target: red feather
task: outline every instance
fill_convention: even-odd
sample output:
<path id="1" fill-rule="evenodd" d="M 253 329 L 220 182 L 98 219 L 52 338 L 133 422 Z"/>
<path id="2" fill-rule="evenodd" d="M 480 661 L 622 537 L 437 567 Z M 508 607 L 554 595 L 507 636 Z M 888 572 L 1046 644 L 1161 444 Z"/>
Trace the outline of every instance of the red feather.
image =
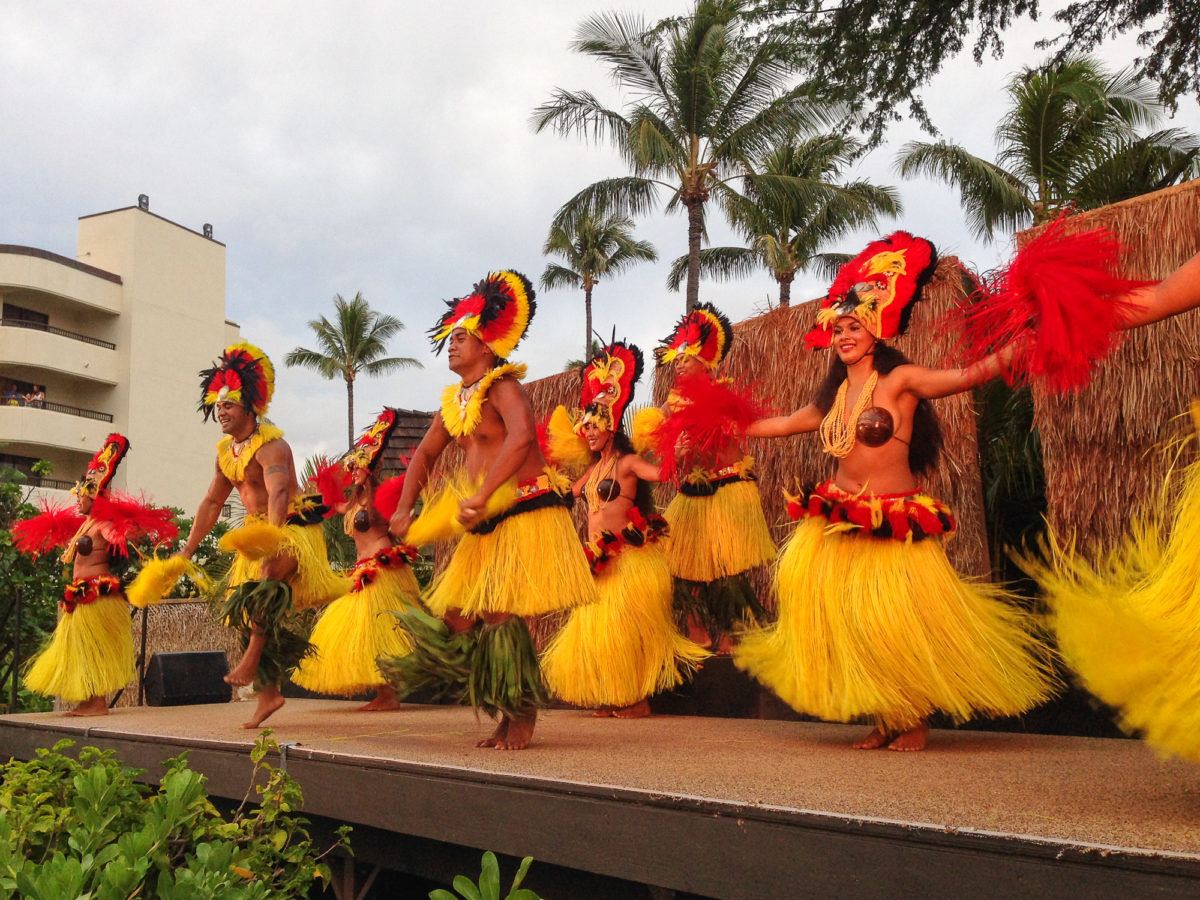
<path id="1" fill-rule="evenodd" d="M 1010 382 L 1037 379 L 1057 393 L 1080 388 L 1088 382 L 1094 365 L 1115 347 L 1123 316 L 1130 306 L 1122 297 L 1135 289 L 1154 282 L 1123 278 L 1117 274 L 1122 250 L 1119 240 L 1107 229 L 1100 228 L 1068 234 L 1065 216 L 1061 216 L 1018 252 L 1007 268 L 985 279 L 975 296 L 979 300 L 963 308 L 964 344 L 968 360 L 975 361 L 1023 336 L 1029 337 L 1019 342 L 1007 376 Z"/>
<path id="2" fill-rule="evenodd" d="M 714 380 L 705 373 L 680 377 L 675 384 L 674 393 L 679 401 L 657 430 L 664 479 L 679 479 L 694 465 L 711 466 L 729 448 L 743 445 L 746 428 L 766 413 L 764 406 L 755 399 L 750 389 L 741 389 L 723 380 Z M 681 438 L 685 438 L 686 449 L 678 448 Z"/>
<path id="3" fill-rule="evenodd" d="M 553 466 L 558 464 L 550 448 L 548 428 L 549 428 L 549 415 L 546 418 L 536 424 L 536 434 L 539 447 L 544 459 Z"/>
<path id="4" fill-rule="evenodd" d="M 151 506 L 144 499 L 105 491 L 94 499 L 90 516 L 101 524 L 101 534 L 121 556 L 128 556 L 128 542 L 147 537 L 155 545 L 173 542 L 180 532 L 174 521 L 174 514 L 170 509 Z"/>
<path id="5" fill-rule="evenodd" d="M 329 508 L 331 514 L 346 501 L 346 491 L 351 483 L 352 479 L 349 473 L 339 460 L 323 460 L 317 463 L 312 482 L 321 495 L 323 504 Z"/>
<path id="6" fill-rule="evenodd" d="M 385 519 L 390 520 L 398 507 L 405 481 L 405 475 L 399 475 L 386 480 L 375 489 L 373 497 L 375 509 Z"/>
<path id="7" fill-rule="evenodd" d="M 47 500 L 41 500 L 42 512 L 30 518 L 13 523 L 12 530 L 15 545 L 20 552 L 33 556 L 66 546 L 82 525 L 86 518 L 73 506 L 51 506 Z"/>

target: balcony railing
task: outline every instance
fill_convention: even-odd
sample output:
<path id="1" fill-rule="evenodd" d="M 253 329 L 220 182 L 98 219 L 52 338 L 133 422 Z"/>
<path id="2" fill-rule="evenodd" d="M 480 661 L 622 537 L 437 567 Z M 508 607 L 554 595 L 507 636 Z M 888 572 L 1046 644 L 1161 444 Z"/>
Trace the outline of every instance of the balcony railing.
<path id="1" fill-rule="evenodd" d="M 108 423 L 113 423 L 113 415 L 99 411 L 46 401 L 38 401 L 30 403 L 21 402 L 5 403 L 0 399 L 0 407 L 7 406 L 47 410 Z"/>
<path id="2" fill-rule="evenodd" d="M 0 318 L 0 327 L 14 327 L 40 331 L 65 337 L 82 342 L 112 350 L 116 350 L 116 345 L 111 342 L 59 328 L 41 322 L 11 318 Z"/>
<path id="3" fill-rule="evenodd" d="M 32 487 L 49 489 L 70 490 L 75 486 L 75 482 L 66 480 L 34 475 L 26 473 L 26 484 Z"/>

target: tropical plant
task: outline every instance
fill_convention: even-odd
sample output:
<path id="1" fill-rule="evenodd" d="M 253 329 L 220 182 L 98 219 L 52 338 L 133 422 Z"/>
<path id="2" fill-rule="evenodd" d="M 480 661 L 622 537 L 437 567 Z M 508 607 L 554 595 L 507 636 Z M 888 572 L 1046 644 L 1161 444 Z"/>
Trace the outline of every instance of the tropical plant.
<path id="1" fill-rule="evenodd" d="M 747 14 L 763 39 L 788 42 L 816 85 L 831 98 L 847 102 L 878 141 L 890 123 L 901 118 L 905 109 L 927 125 L 931 124 L 919 91 L 969 44 L 975 61 L 1003 55 L 1003 32 L 1024 17 L 1038 19 L 1039 5 L 1035 0 L 941 0 L 917 4 L 907 0 L 749 0 Z M 1057 60 L 1070 54 L 1091 52 L 1107 38 L 1138 31 L 1138 46 L 1147 50 L 1134 62 L 1136 75 L 1155 81 L 1161 98 L 1173 108 L 1181 95 L 1200 95 L 1200 4 L 1167 0 L 1074 0 L 1056 5 L 1053 20 L 1060 24 L 1057 35 L 1037 46 L 1055 46 Z"/>
<path id="2" fill-rule="evenodd" d="M 559 257 L 563 264 L 550 262 L 540 278 L 543 289 L 573 287 L 583 289 L 585 304 L 585 356 L 591 346 L 593 333 L 592 300 L 593 290 L 603 277 L 613 276 L 639 261 L 656 261 L 657 253 L 649 242 L 636 240 L 632 235 L 633 223 L 628 216 L 613 214 L 594 215 L 586 212 L 569 223 L 552 225 L 543 249 L 543 255 Z"/>
<path id="3" fill-rule="evenodd" d="M 850 255 L 820 249 L 858 228 L 875 226 L 879 217 L 899 215 L 902 207 L 894 189 L 861 180 L 843 183 L 838 179 L 864 147 L 857 139 L 828 133 L 796 142 L 790 141 L 770 150 L 754 164 L 757 172 L 816 182 L 825 182 L 839 190 L 798 201 L 789 195 L 772 189 L 772 182 L 747 178 L 745 194 L 730 190 L 722 193 L 721 202 L 730 221 L 748 242 L 745 247 L 710 247 L 700 251 L 700 273 L 717 281 L 748 276 L 758 269 L 767 269 L 779 284 L 779 306 L 789 306 L 792 283 L 797 273 L 812 270 L 829 279 Z M 668 276 L 668 288 L 678 290 L 687 268 L 688 257 L 676 258 Z"/>
<path id="4" fill-rule="evenodd" d="M 903 177 L 926 175 L 958 187 L 970 227 L 977 235 L 992 238 L 997 229 L 1016 229 L 1049 221 L 1067 206 L 1089 209 L 1158 189 L 1200 173 L 1200 140 L 1181 129 L 1166 129 L 1139 136 L 1138 129 L 1156 124 L 1162 113 L 1150 86 L 1127 70 L 1112 74 L 1091 57 L 1073 57 L 1061 62 L 1021 70 L 1008 83 L 1009 108 L 996 128 L 997 162 L 990 162 L 948 141 L 907 143 L 896 160 Z"/>
<path id="5" fill-rule="evenodd" d="M 354 384 L 359 375 L 380 376 L 405 368 L 419 368 L 423 365 L 412 357 L 386 357 L 388 340 L 406 327 L 399 319 L 372 309 L 359 292 L 349 302 L 340 295 L 334 296 L 335 322 L 323 316 L 307 323 L 316 335 L 318 350 L 296 347 L 285 358 L 286 366 L 312 369 L 327 379 L 342 378 L 346 384 L 348 417 L 347 424 L 348 448 L 354 443 Z"/>
<path id="6" fill-rule="evenodd" d="M 39 748 L 31 761 L 11 760 L 0 768 L 0 895 L 52 900 L 65 897 L 151 897 L 179 900 L 202 897 L 225 897 L 243 900 L 306 896 L 316 881 L 330 883 L 330 869 L 323 859 L 339 846 L 348 849 L 348 825 L 338 829 L 335 844 L 319 852 L 307 830 L 307 820 L 295 814 L 304 803 L 300 786 L 285 773 L 267 764 L 266 755 L 279 749 L 265 731 L 252 751 L 251 791 L 257 791 L 257 804 L 244 803 L 226 820 L 207 798 L 205 777 L 187 767 L 187 754 L 164 761 L 164 774 L 156 787 L 138 781 L 143 772 L 123 766 L 112 752 L 85 746 L 76 759 L 66 754 L 74 742 L 64 739 L 49 749 Z"/>
<path id="7" fill-rule="evenodd" d="M 572 359 L 568 360 L 564 367 L 564 372 L 569 372 L 575 370 L 582 369 L 590 359 L 597 355 L 603 348 L 603 344 L 599 341 L 593 338 L 585 358 L 581 359 Z"/>
<path id="8" fill-rule="evenodd" d="M 586 140 L 609 140 L 621 154 L 632 174 L 601 180 L 580 191 L 557 212 L 554 224 L 568 228 L 582 217 L 612 212 L 637 218 L 664 201 L 667 213 L 683 208 L 687 216 L 688 255 L 686 300 L 689 311 L 698 302 L 701 241 L 705 231 L 705 205 L 712 194 L 747 176 L 748 161 L 792 134 L 807 133 L 838 119 L 840 110 L 816 99 L 807 86 L 792 84 L 795 65 L 784 43 L 767 40 L 752 46 L 746 42 L 741 0 L 696 0 L 690 15 L 649 26 L 642 17 L 611 12 L 590 17 L 581 24 L 572 48 L 605 64 L 630 101 L 622 111 L 607 107 L 591 92 L 556 89 L 551 99 L 535 110 L 531 121 L 537 133 L 549 129 L 564 135 L 575 134 Z M 829 192 L 828 186 L 793 177 L 759 175 L 764 186 L 800 201 Z"/>
<path id="9" fill-rule="evenodd" d="M 526 857 L 522 860 L 508 892 L 501 897 L 500 873 L 498 861 L 492 850 L 483 853 L 481 873 L 477 883 L 464 875 L 459 875 L 454 878 L 452 885 L 457 894 L 440 888 L 430 892 L 429 896 L 430 900 L 541 900 L 541 896 L 531 889 L 520 887 L 533 861 L 533 857 Z"/>

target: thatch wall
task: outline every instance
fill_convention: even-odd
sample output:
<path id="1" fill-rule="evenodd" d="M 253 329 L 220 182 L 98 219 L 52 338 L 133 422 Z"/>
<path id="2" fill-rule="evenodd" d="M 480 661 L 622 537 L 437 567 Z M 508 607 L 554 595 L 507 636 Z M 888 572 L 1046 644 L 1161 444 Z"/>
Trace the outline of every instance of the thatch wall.
<path id="1" fill-rule="evenodd" d="M 148 609 L 146 662 L 157 652 L 179 652 L 209 650 L 225 651 L 229 660 L 236 661 L 241 653 L 238 631 L 223 627 L 218 621 L 210 605 L 200 600 L 170 600 Z M 137 705 L 138 687 L 135 679 L 126 688 L 118 702 L 118 706 Z M 131 622 L 135 651 L 140 648 L 141 615 L 139 611 L 132 616 Z"/>
<path id="2" fill-rule="evenodd" d="M 1055 398 L 1035 389 L 1035 422 L 1041 434 L 1047 485 L 1048 518 L 1059 534 L 1074 535 L 1086 547 L 1097 549 L 1109 546 L 1128 530 L 1129 509 L 1156 500 L 1168 468 L 1168 457 L 1157 449 L 1183 426 L 1178 417 L 1186 411 L 1190 399 L 1200 394 L 1200 312 L 1193 312 L 1127 333 L 1121 347 L 1103 363 L 1091 384 L 1078 394 Z M 1163 278 L 1200 250 L 1200 180 L 1083 213 L 1071 219 L 1076 228 L 1110 227 L 1124 245 L 1123 274 L 1132 277 Z M 1187 442 L 1183 462 L 1192 460 L 1194 442 Z M 1028 240 L 1037 230 L 1021 234 L 1018 240 Z"/>
<path id="3" fill-rule="evenodd" d="M 741 382 L 755 384 L 777 413 L 789 412 L 811 402 L 828 369 L 830 356 L 825 352 L 809 352 L 803 342 L 803 334 L 813 325 L 818 299 L 795 306 L 777 309 L 735 324 L 735 342 L 726 366 L 728 374 Z M 988 553 L 978 460 L 975 411 L 969 394 L 936 401 L 946 444 L 938 469 L 926 481 L 927 490 L 949 503 L 958 516 L 959 532 L 946 546 L 960 572 L 988 574 Z M 832 477 L 835 461 L 821 452 L 817 435 L 801 435 L 780 439 L 750 441 L 750 451 L 756 458 L 767 517 L 780 543 L 790 529 L 781 490 L 794 490 L 797 484 Z M 941 366 L 952 350 L 944 329 L 935 328 L 935 323 L 968 295 L 960 262 L 952 257 L 942 259 L 920 303 L 915 307 L 909 334 L 893 343 L 917 364 Z M 661 402 L 668 388 L 661 367 L 656 373 L 655 395 Z M 757 574 L 761 595 L 767 598 L 765 573 Z"/>

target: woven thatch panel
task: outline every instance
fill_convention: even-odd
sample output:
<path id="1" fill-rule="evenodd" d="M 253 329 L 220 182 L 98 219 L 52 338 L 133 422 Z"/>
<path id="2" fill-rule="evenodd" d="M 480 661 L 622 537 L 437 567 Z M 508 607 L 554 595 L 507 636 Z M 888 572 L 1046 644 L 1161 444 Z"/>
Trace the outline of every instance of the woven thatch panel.
<path id="1" fill-rule="evenodd" d="M 1083 545 L 1097 549 L 1108 546 L 1128 529 L 1129 509 L 1156 498 L 1169 465 L 1164 454 L 1154 450 L 1179 431 L 1180 423 L 1173 420 L 1186 410 L 1189 400 L 1200 393 L 1200 313 L 1196 311 L 1128 333 L 1122 346 L 1102 366 L 1088 388 L 1070 397 L 1052 397 L 1035 389 L 1036 423 L 1041 433 L 1046 473 L 1048 512 L 1051 523 L 1060 533 L 1076 535 Z M 1200 250 L 1200 180 L 1080 214 L 1071 221 L 1081 228 L 1104 226 L 1112 229 L 1126 247 L 1122 274 L 1132 277 L 1163 278 Z M 1036 233 L 1031 229 L 1018 237 L 1026 240 Z M 1185 453 L 1193 453 L 1190 441 Z"/>
<path id="2" fill-rule="evenodd" d="M 224 650 L 230 660 L 237 661 L 241 652 L 238 634 L 235 630 L 223 627 L 217 620 L 210 606 L 206 602 L 181 600 L 165 602 L 148 610 L 146 662 L 157 652 L 179 652 L 209 650 Z M 136 705 L 138 691 L 136 680 L 127 686 L 117 705 L 122 706 Z M 131 625 L 133 631 L 135 651 L 140 647 L 141 612 L 133 614 Z"/>
<path id="3" fill-rule="evenodd" d="M 406 462 L 412 455 L 432 420 L 433 413 L 413 410 L 398 409 L 398 423 L 389 440 L 381 464 L 381 474 L 384 478 L 403 473 L 406 468 Z"/>
<path id="4" fill-rule="evenodd" d="M 788 308 L 780 308 L 735 324 L 736 339 L 727 364 L 728 374 L 743 382 L 756 384 L 774 410 L 783 413 L 810 403 L 829 366 L 827 353 L 807 351 L 802 338 L 815 319 L 816 300 Z M 975 574 L 988 573 L 988 557 L 979 472 L 975 414 L 969 394 L 935 402 L 945 436 L 945 451 L 937 471 L 927 480 L 927 490 L 949 503 L 958 515 L 959 533 L 948 543 L 948 552 L 959 570 Z M 751 441 L 750 452 L 756 457 L 768 522 L 776 527 L 777 540 L 782 541 L 789 527 L 781 491 L 803 482 L 831 477 L 835 461 L 821 452 L 816 434 L 779 439 Z M 909 333 L 894 344 L 918 364 L 941 366 L 951 350 L 943 329 L 934 328 L 935 322 L 967 296 L 960 263 L 953 257 L 942 259 L 921 303 L 915 308 Z M 660 368 L 656 373 L 655 396 L 664 398 L 667 387 Z M 760 592 L 766 598 L 766 574 L 758 573 Z"/>

